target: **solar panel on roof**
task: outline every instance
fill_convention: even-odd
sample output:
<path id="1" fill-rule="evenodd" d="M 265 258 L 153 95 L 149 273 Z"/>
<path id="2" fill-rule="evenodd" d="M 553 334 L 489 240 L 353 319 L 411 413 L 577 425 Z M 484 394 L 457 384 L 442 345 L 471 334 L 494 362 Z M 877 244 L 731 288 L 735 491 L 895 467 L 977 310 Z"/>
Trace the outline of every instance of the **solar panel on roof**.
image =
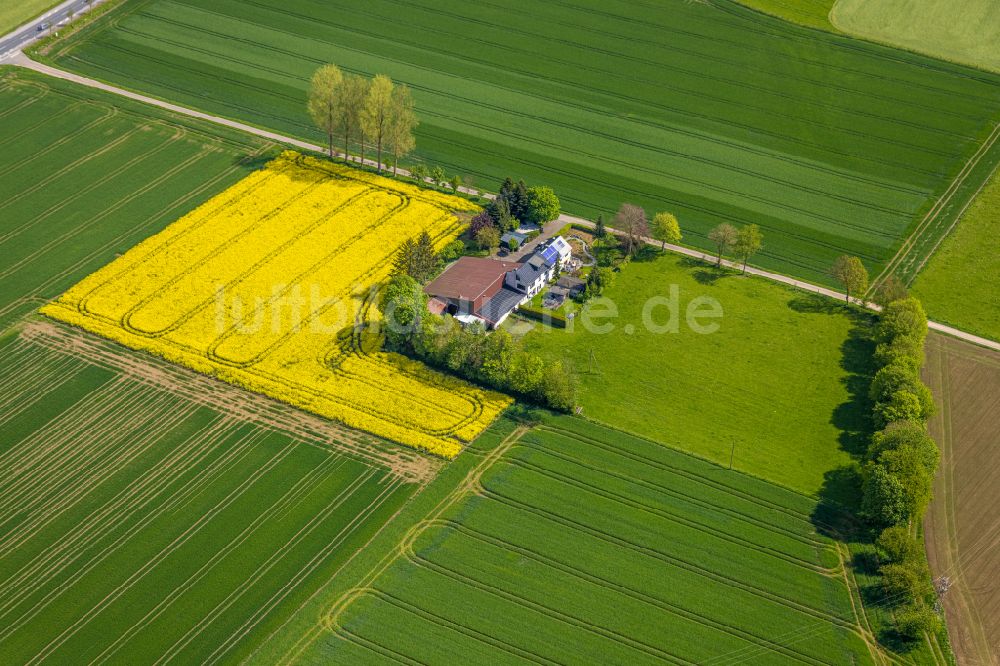
<path id="1" fill-rule="evenodd" d="M 558 260 L 559 254 L 557 250 L 553 246 L 549 246 L 542 249 L 542 254 L 545 259 L 550 263 L 554 263 Z"/>

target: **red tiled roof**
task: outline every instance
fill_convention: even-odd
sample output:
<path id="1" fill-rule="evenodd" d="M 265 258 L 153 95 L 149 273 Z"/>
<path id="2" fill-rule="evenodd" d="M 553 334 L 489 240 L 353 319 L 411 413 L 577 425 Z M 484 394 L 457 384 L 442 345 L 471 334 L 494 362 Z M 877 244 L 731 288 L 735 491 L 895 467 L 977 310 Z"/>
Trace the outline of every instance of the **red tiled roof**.
<path id="1" fill-rule="evenodd" d="M 423 289 L 430 296 L 472 301 L 479 297 L 509 271 L 517 268 L 520 264 L 495 260 L 490 258 L 462 256 L 442 274 Z"/>

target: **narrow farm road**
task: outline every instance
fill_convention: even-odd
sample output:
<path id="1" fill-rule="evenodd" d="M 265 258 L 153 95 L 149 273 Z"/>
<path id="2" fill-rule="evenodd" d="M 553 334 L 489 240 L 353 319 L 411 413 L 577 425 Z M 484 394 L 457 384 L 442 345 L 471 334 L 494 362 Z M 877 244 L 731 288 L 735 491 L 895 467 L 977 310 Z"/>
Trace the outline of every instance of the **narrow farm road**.
<path id="1" fill-rule="evenodd" d="M 307 151 L 326 153 L 324 147 L 219 116 L 212 115 L 117 87 L 92 79 L 58 69 L 32 60 L 22 53 L 18 52 L 0 63 L 16 65 L 48 75 L 152 105 L 180 114 L 218 124 Z M 844 293 L 787 276 L 748 266 L 747 273 L 791 286 L 805 291 L 843 300 L 847 297 Z M 931 320 L 928 325 L 931 329 L 989 349 L 1000 351 L 1000 343 Z M 551 234 L 566 224 L 576 224 L 592 228 L 594 223 L 585 219 L 561 213 L 557 220 L 558 224 L 547 224 L 545 231 Z M 665 247 L 671 251 L 710 263 L 716 263 L 716 257 L 694 249 L 669 244 Z M 491 197 L 493 195 L 464 187 L 459 190 L 469 194 Z M 742 265 L 723 259 L 722 264 L 730 268 L 741 269 Z M 878 312 L 878 306 L 872 303 L 864 303 L 865 307 Z M 659 241 L 646 237 L 645 242 L 656 246 L 660 245 Z M 375 161 L 366 159 L 363 164 L 377 166 Z M 400 168 L 398 174 L 409 177 L 409 172 Z M 359 162 L 359 158 L 351 156 L 350 161 Z"/>

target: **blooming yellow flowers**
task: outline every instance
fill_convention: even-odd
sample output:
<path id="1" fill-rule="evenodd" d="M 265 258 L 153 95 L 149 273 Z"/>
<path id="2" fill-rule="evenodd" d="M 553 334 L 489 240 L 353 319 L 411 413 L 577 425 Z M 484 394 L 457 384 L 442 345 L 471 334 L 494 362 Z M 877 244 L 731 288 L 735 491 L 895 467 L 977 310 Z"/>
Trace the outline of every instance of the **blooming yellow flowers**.
<path id="1" fill-rule="evenodd" d="M 475 206 L 464 200 L 288 152 L 87 278 L 41 310 L 45 314 L 210 375 L 392 440 L 451 458 L 488 426 L 510 402 L 510 398 L 437 373 L 414 361 L 380 350 L 380 339 L 367 324 L 379 313 L 373 303 L 379 285 L 388 278 L 395 251 L 404 240 L 427 231 L 440 246 L 457 237 L 459 222 L 453 211 L 471 211 Z"/>

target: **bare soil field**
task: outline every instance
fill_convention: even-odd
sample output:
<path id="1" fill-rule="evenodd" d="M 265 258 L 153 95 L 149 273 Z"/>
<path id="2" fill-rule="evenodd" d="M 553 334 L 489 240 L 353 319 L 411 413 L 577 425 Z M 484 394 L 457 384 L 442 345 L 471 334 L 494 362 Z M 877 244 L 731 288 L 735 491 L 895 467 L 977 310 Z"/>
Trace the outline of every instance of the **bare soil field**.
<path id="1" fill-rule="evenodd" d="M 942 463 L 935 487 L 935 495 L 925 524 L 926 546 L 935 578 L 947 577 L 951 586 L 942 598 L 950 635 L 958 664 L 1000 664 L 1000 580 L 995 573 L 1000 570 L 1000 513 L 996 509 L 1000 491 L 1000 354 L 933 333 L 928 340 L 925 380 L 932 388 L 940 408 L 939 413 L 930 423 L 931 432 L 942 448 Z"/>

